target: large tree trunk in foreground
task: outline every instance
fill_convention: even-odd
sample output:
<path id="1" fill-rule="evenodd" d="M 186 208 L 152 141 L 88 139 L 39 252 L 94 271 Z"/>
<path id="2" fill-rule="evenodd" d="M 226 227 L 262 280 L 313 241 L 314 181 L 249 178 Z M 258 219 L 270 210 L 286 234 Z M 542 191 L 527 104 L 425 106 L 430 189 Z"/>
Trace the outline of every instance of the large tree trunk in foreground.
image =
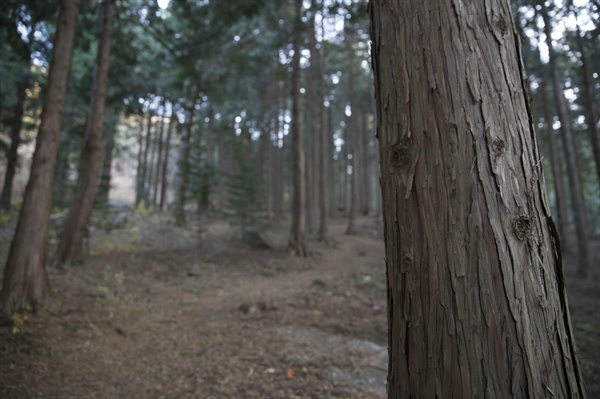
<path id="1" fill-rule="evenodd" d="M 103 124 L 108 83 L 109 61 L 113 29 L 112 24 L 115 4 L 115 0 L 104 0 L 100 26 L 100 34 L 90 110 L 81 156 L 81 162 L 76 189 L 74 202 L 69 211 L 57 250 L 54 262 L 58 267 L 68 261 L 78 260 L 81 255 L 82 246 L 87 226 L 93 207 L 100 179 L 104 156 Z"/>
<path id="2" fill-rule="evenodd" d="M 390 357 L 388 391 L 389 398 L 517 398 L 584 397 L 584 389 L 571 328 L 565 292 L 558 238 L 551 220 L 531 115 L 526 98 L 518 45 L 509 0 L 461 3 L 435 0 L 372 0 L 371 5 L 373 60 L 375 74 L 388 284 L 389 338 Z"/>
<path id="3" fill-rule="evenodd" d="M 43 301 L 48 289 L 48 283 L 45 267 L 49 218 L 51 209 L 52 187 L 61 126 L 65 108 L 65 103 L 80 2 L 76 0 L 63 0 L 58 21 L 43 108 L 30 175 L 20 213 L 16 231 L 12 241 L 4 273 L 3 286 L 0 295 L 0 315 L 10 316 L 24 308 L 29 302 L 35 309 Z"/>
<path id="4" fill-rule="evenodd" d="M 301 18 L 302 0 L 295 0 L 295 17 L 293 45 L 294 53 L 292 60 L 292 82 L 291 86 L 292 100 L 292 116 L 291 129 L 292 141 L 293 185 L 292 208 L 292 220 L 288 246 L 293 253 L 299 256 L 307 256 L 305 234 L 306 227 L 305 208 L 305 185 L 304 174 L 305 170 L 304 159 L 304 154 L 301 123 L 301 115 L 300 76 L 301 72 L 300 68 L 301 30 Z"/>

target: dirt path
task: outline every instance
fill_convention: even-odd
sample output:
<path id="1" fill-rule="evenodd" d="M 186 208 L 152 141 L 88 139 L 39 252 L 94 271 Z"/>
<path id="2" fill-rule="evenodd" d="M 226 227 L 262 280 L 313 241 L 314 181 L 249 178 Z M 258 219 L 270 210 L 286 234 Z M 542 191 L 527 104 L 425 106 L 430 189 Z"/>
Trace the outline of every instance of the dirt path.
<path id="1" fill-rule="evenodd" d="M 29 319 L 15 335 L 7 328 L 0 328 L 0 398 L 357 398 L 384 398 L 387 361 L 386 303 L 383 243 L 373 219 L 361 219 L 359 236 L 344 236 L 344 222 L 334 223 L 331 245 L 310 241 L 311 258 L 293 258 L 284 250 L 287 233 L 285 226 L 273 229 L 268 236 L 276 250 L 256 250 L 235 239 L 231 227 L 216 221 L 203 228 L 201 239 L 194 227 L 179 229 L 157 216 L 134 221 L 134 227 L 108 233 L 97 232 L 91 244 L 92 255 L 83 265 L 73 266 L 63 272 L 49 270 L 54 295 L 45 309 Z M 598 375 L 600 371 L 600 298 L 598 290 L 574 282 L 569 294 L 574 327 L 590 398 L 600 395 Z"/>
<path id="2" fill-rule="evenodd" d="M 49 271 L 55 294 L 46 311 L 26 322 L 19 334 L 3 334 L 2 357 L 9 361 L 0 365 L 0 374 L 5 382 L 0 390 L 1 398 L 43 397 L 53 398 L 384 398 L 386 355 L 385 286 L 381 240 L 366 236 L 344 237 L 339 224 L 334 235 L 335 244 L 332 248 L 311 241 L 313 256 L 308 259 L 291 258 L 283 249 L 265 251 L 256 250 L 218 234 L 206 236 L 200 243 L 180 249 L 129 252 L 115 251 L 94 256 L 86 264 L 63 272 Z M 280 248 L 282 233 L 272 238 Z"/>

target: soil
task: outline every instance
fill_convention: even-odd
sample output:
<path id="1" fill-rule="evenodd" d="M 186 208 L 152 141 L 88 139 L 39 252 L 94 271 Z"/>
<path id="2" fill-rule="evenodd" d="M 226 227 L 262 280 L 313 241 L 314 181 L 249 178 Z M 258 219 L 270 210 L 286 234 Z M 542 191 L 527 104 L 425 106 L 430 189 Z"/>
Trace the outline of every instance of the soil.
<path id="1" fill-rule="evenodd" d="M 286 250 L 287 225 L 273 226 L 260 238 L 272 249 L 262 249 L 241 240 L 236 228 L 220 220 L 197 221 L 185 228 L 173 226 L 168 216 L 135 214 L 120 229 L 93 230 L 86 262 L 48 271 L 53 291 L 46 306 L 14 330 L 0 326 L 0 398 L 384 398 L 387 361 L 386 281 L 381 223 L 373 218 L 360 219 L 357 236 L 344 235 L 345 222 L 333 222 L 330 243 L 309 239 L 309 258 L 292 257 Z M 576 289 L 569 290 L 573 323 L 590 398 L 600 397 L 600 292 L 566 274 Z M 4 260 L 9 232 L 4 227 L 0 253 Z"/>

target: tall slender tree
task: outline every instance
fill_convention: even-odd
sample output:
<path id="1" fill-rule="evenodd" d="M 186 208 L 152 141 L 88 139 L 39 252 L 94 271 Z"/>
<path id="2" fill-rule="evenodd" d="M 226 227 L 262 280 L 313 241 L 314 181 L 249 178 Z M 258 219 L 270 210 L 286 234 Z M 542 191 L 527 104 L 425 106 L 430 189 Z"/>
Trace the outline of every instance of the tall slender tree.
<path id="1" fill-rule="evenodd" d="M 196 86 L 190 91 L 194 92 L 189 100 L 186 109 L 185 124 L 183 128 L 182 138 L 180 148 L 178 176 L 178 185 L 176 189 L 176 197 L 174 207 L 174 214 L 176 225 L 184 225 L 187 223 L 185 209 L 185 205 L 189 186 L 191 141 L 194 123 L 196 102 L 200 92 L 199 88 Z"/>
<path id="2" fill-rule="evenodd" d="M 322 15 L 323 9 L 323 0 L 316 2 L 316 6 L 321 14 L 320 34 L 322 39 L 311 58 L 314 57 L 315 67 L 317 71 L 317 77 L 316 88 L 318 104 L 317 112 L 319 123 L 319 131 L 317 137 L 318 144 L 317 147 L 317 162 L 318 166 L 317 171 L 318 180 L 319 226 L 318 236 L 320 241 L 328 242 L 329 228 L 329 189 L 328 169 L 330 161 L 330 155 L 328 143 L 329 130 L 328 113 L 324 105 L 326 91 L 325 82 L 323 77 L 325 69 L 325 61 L 324 24 Z"/>
<path id="3" fill-rule="evenodd" d="M 587 51 L 578 22 L 577 21 L 576 37 L 577 49 L 579 53 L 579 57 L 581 64 L 581 69 L 580 71 L 582 79 L 584 91 L 583 100 L 586 110 L 586 119 L 589 127 L 596 169 L 596 176 L 600 185 L 600 129 L 598 125 L 599 120 L 597 108 L 597 104 L 594 86 L 592 82 Z M 576 21 L 579 14 L 575 13 Z"/>
<path id="4" fill-rule="evenodd" d="M 170 149 L 172 133 L 176 122 L 176 118 L 172 110 L 170 115 L 165 142 L 165 147 L 163 160 L 161 172 L 161 181 L 162 179 L 159 207 L 161 211 L 165 208 L 167 202 L 168 174 L 168 169 L 170 157 Z"/>
<path id="5" fill-rule="evenodd" d="M 92 91 L 89 116 L 87 122 L 74 201 L 70 208 L 56 253 L 54 263 L 59 267 L 69 260 L 78 260 L 81 256 L 83 240 L 93 207 L 101 175 L 101 171 L 104 159 L 104 137 L 103 128 L 105 109 L 105 103 L 108 86 L 108 76 L 110 55 L 115 7 L 115 0 L 104 0 L 100 17 L 100 29 L 98 47 Z"/>
<path id="6" fill-rule="evenodd" d="M 48 289 L 48 281 L 45 269 L 49 220 L 51 208 L 52 190 L 61 126 L 65 108 L 65 102 L 70 71 L 78 16 L 80 4 L 80 0 L 62 0 L 58 20 L 44 103 L 29 180 L 26 188 L 17 226 L 11 245 L 5 269 L 2 290 L 0 294 L 0 316 L 10 316 L 30 304 L 35 308 L 42 303 Z"/>
<path id="7" fill-rule="evenodd" d="M 292 137 L 293 190 L 292 203 L 292 220 L 288 246 L 293 253 L 299 256 L 307 256 L 305 233 L 306 228 L 305 199 L 305 185 L 304 174 L 305 170 L 304 159 L 304 153 L 301 123 L 301 105 L 300 84 L 301 80 L 300 57 L 302 33 L 302 0 L 294 0 L 294 23 L 292 69 L 291 85 L 292 107 L 291 133 Z"/>
<path id="8" fill-rule="evenodd" d="M 578 273 L 581 277 L 586 276 L 589 270 L 590 261 L 588 231 L 589 231 L 586 205 L 584 195 L 582 182 L 575 141 L 568 104 L 563 91 L 559 68 L 558 67 L 557 57 L 552 39 L 552 27 L 548 7 L 545 2 L 540 1 L 540 11 L 544 24 L 544 30 L 549 56 L 549 65 L 552 72 L 552 80 L 554 96 L 558 115 L 561 125 L 560 129 L 562 134 L 563 140 L 569 185 L 575 222 L 579 264 Z"/>
<path id="9" fill-rule="evenodd" d="M 389 363 L 388 398 L 482 397 L 493 398 L 583 398 L 585 393 L 567 307 L 558 237 L 550 215 L 520 57 L 519 37 L 515 29 L 509 0 L 459 2 L 432 0 L 372 0 L 370 14 L 380 156 L 388 285 Z"/>
<path id="10" fill-rule="evenodd" d="M 348 150 L 349 158 L 348 162 L 351 167 L 351 173 L 348 177 L 350 181 L 349 184 L 349 203 L 348 222 L 346 234 L 353 235 L 357 233 L 355 224 L 357 213 L 358 201 L 359 167 L 360 169 L 359 159 L 358 108 L 354 99 L 355 82 L 354 63 L 355 58 L 353 44 L 354 46 L 355 33 L 352 26 L 346 26 L 345 33 L 345 38 L 347 46 L 348 60 L 347 107 L 350 107 L 350 115 L 347 114 L 345 129 L 345 136 L 346 146 Z M 345 170 L 342 172 L 347 175 Z"/>

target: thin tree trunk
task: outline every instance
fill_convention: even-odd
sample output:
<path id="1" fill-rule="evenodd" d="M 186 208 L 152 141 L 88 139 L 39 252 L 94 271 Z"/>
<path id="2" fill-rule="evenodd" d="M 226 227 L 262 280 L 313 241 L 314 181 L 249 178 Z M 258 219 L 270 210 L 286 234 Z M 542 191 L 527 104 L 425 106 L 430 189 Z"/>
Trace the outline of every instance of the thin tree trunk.
<path id="1" fill-rule="evenodd" d="M 557 216 L 557 229 L 561 240 L 567 241 L 568 219 L 568 212 L 566 191 L 564 183 L 564 174 L 561 165 L 563 164 L 558 150 L 559 146 L 557 146 L 553 124 L 553 119 L 550 108 L 550 103 L 547 97 L 548 81 L 548 76 L 543 76 L 540 88 L 542 95 L 542 102 L 544 109 L 544 116 L 549 147 L 551 169 L 553 177 L 554 190 Z"/>
<path id="2" fill-rule="evenodd" d="M 157 120 L 153 137 L 149 138 L 149 160 L 147 166 L 146 183 L 145 181 L 146 191 L 146 204 L 148 207 L 153 206 L 153 191 L 155 187 L 156 179 L 155 175 L 156 159 L 157 143 L 161 128 L 161 114 L 157 108 Z"/>
<path id="3" fill-rule="evenodd" d="M 138 137 L 138 154 L 137 159 L 136 182 L 136 198 L 135 202 L 136 208 L 143 198 L 143 192 L 144 166 L 143 162 L 144 158 L 144 119 L 142 115 L 140 125 L 140 129 Z"/>
<path id="4" fill-rule="evenodd" d="M 11 144 L 7 156 L 7 170 L 6 168 L 4 183 L 0 200 L 0 208 L 6 211 L 10 210 L 12 195 L 12 187 L 18 161 L 18 148 L 20 144 L 20 133 L 22 125 L 22 120 L 25 103 L 26 91 L 28 84 L 28 80 L 26 79 L 17 85 L 17 105 L 16 103 L 11 130 Z"/>
<path id="5" fill-rule="evenodd" d="M 328 140 L 329 131 L 328 112 L 324 105 L 324 100 L 326 92 L 325 82 L 323 77 L 325 70 L 325 44 L 323 40 L 315 51 L 314 57 L 317 69 L 316 92 L 316 96 L 318 101 L 317 118 L 319 121 L 319 130 L 317 136 L 317 165 L 318 187 L 319 221 L 318 240 L 327 243 L 329 242 L 329 183 L 328 174 L 330 159 Z M 323 6 L 323 0 L 318 3 L 319 10 L 322 14 Z"/>
<path id="6" fill-rule="evenodd" d="M 346 39 L 348 54 L 348 102 L 351 108 L 351 115 L 346 118 L 346 141 L 348 145 L 348 152 L 353 157 L 346 160 L 351 167 L 352 173 L 347 176 L 349 183 L 349 201 L 348 224 L 345 234 L 350 235 L 357 234 L 355 224 L 357 210 L 359 174 L 360 162 L 359 158 L 358 131 L 358 108 L 354 99 L 354 51 L 353 47 L 354 41 L 354 36 L 353 27 L 346 29 Z"/>
<path id="7" fill-rule="evenodd" d="M 216 141 L 217 153 L 216 166 L 218 173 L 216 192 L 217 199 L 216 202 L 216 211 L 222 211 L 225 206 L 226 199 L 225 186 L 225 181 L 226 177 L 225 168 L 226 167 L 225 160 L 225 139 L 222 129 L 216 135 Z"/>
<path id="8" fill-rule="evenodd" d="M 292 106 L 292 117 L 291 128 L 292 144 L 293 186 L 294 190 L 292 198 L 292 220 L 288 246 L 295 255 L 304 257 L 307 256 L 305 237 L 306 223 L 305 207 L 304 154 L 301 124 L 301 118 L 302 114 L 301 107 L 300 85 L 301 79 L 300 61 L 301 39 L 302 32 L 301 27 L 302 0 L 295 0 L 294 5 L 295 11 L 293 46 L 294 52 L 292 60 L 292 79 L 291 84 Z"/>
<path id="9" fill-rule="evenodd" d="M 274 206 L 274 213 L 277 220 L 283 219 L 285 213 L 284 208 L 284 199 L 285 189 L 284 185 L 285 179 L 285 163 L 284 161 L 286 149 L 285 140 L 285 135 L 280 140 L 279 133 L 281 132 L 283 123 L 282 124 L 283 113 L 286 107 L 286 95 L 285 82 L 282 89 L 278 86 L 277 100 L 279 105 L 279 110 L 277 116 L 276 125 L 277 139 L 273 149 L 274 153 L 274 182 L 273 186 Z"/>
<path id="10" fill-rule="evenodd" d="M 106 130 L 104 135 L 105 143 L 104 158 L 101 173 L 100 185 L 98 189 L 97 202 L 106 206 L 109 202 L 109 197 L 111 185 L 111 178 L 114 144 L 115 143 L 114 138 L 116 126 L 115 122 L 110 124 Z"/>
<path id="11" fill-rule="evenodd" d="M 148 203 L 148 195 L 147 180 L 148 170 L 150 167 L 148 164 L 148 157 L 150 149 L 151 138 L 152 134 L 152 112 L 149 108 L 148 113 L 146 131 L 146 135 L 144 139 L 144 147 L 142 159 L 141 169 L 140 188 L 140 192 L 138 204 L 142 201 L 144 201 L 147 207 Z"/>
<path id="12" fill-rule="evenodd" d="M 305 104 L 306 122 L 305 163 L 306 177 L 305 181 L 306 185 L 306 225 L 309 232 L 314 231 L 317 222 L 318 200 L 319 196 L 318 171 L 318 149 L 320 124 L 319 113 L 320 104 L 323 98 L 319 98 L 318 87 L 318 81 L 322 79 L 317 61 L 316 35 L 315 24 L 316 7 L 313 0 L 311 3 L 310 15 L 308 23 L 309 28 L 308 30 L 309 36 L 308 40 L 311 57 L 311 64 L 308 70 L 305 86 L 306 86 Z"/>
<path id="13" fill-rule="evenodd" d="M 372 46 L 381 161 L 381 177 L 385 225 L 390 363 L 388 381 L 388 398 L 581 398 L 585 396 L 567 305 L 558 239 L 550 216 L 532 119 L 527 100 L 519 47 L 509 0 L 464 3 L 433 0 L 373 0 L 370 5 Z"/>
<path id="14" fill-rule="evenodd" d="M 583 81 L 583 87 L 585 90 L 584 101 L 587 114 L 586 122 L 590 129 L 591 139 L 595 162 L 598 184 L 600 184 L 600 130 L 598 127 L 598 116 L 596 108 L 598 103 L 595 99 L 594 90 L 594 86 L 590 79 L 591 75 L 589 71 L 588 62 L 586 51 L 580 31 L 579 26 L 577 26 L 577 43 L 580 54 L 581 68 L 581 73 Z"/>
<path id="15" fill-rule="evenodd" d="M 2 290 L 0 294 L 0 314 L 7 318 L 23 309 L 30 303 L 35 310 L 43 301 L 49 286 L 45 268 L 49 219 L 51 208 L 52 189 L 62 121 L 65 109 L 65 104 L 80 2 L 76 0 L 62 0 L 57 25 L 43 109 L 30 174 L 23 201 L 16 230 L 12 240 L 4 274 Z"/>
<path id="16" fill-rule="evenodd" d="M 168 170 L 170 155 L 170 146 L 172 134 L 176 121 L 176 117 L 172 111 L 167 130 L 167 135 L 165 141 L 165 146 L 163 162 L 162 167 L 162 178 L 161 193 L 160 197 L 159 208 L 161 211 L 165 209 L 165 205 L 167 204 L 168 174 Z"/>
<path id="17" fill-rule="evenodd" d="M 216 167 L 215 150 L 215 137 L 216 133 L 215 128 L 215 110 L 211 105 L 207 111 L 208 122 L 205 135 L 206 149 L 206 164 L 209 170 L 206 190 L 208 190 L 208 197 L 206 201 L 206 205 L 209 210 L 214 210 L 214 205 L 216 202 L 217 188 L 215 184 Z"/>
<path id="18" fill-rule="evenodd" d="M 83 240 L 92 210 L 100 178 L 104 154 L 103 122 L 105 110 L 105 103 L 108 85 L 108 76 L 110 52 L 111 48 L 115 0 L 105 0 L 103 4 L 100 26 L 101 30 L 96 63 L 90 108 L 91 115 L 88 119 L 82 151 L 75 200 L 69 211 L 57 250 L 54 261 L 59 267 L 69 260 L 78 260 L 81 256 Z"/>
<path id="19" fill-rule="evenodd" d="M 176 224 L 181 226 L 186 224 L 185 207 L 186 200 L 189 183 L 189 178 L 190 168 L 189 161 L 191 149 L 191 139 L 194 120 L 195 108 L 196 101 L 199 94 L 199 90 L 195 89 L 193 97 L 189 102 L 186 112 L 186 120 L 183 133 L 180 150 L 179 169 L 179 179 L 174 211 L 175 220 Z"/>
<path id="20" fill-rule="evenodd" d="M 158 137 L 157 150 L 157 158 L 156 165 L 154 186 L 152 203 L 154 207 L 157 207 L 159 198 L 158 193 L 159 193 L 161 184 L 164 184 L 164 180 L 160 179 L 162 178 L 161 169 L 163 165 L 163 146 L 165 125 L 166 101 L 164 99 L 160 120 L 160 125 Z"/>
<path id="21" fill-rule="evenodd" d="M 371 133 L 368 128 L 368 115 L 366 111 L 361 111 L 360 116 L 360 125 L 362 129 L 359 139 L 361 143 L 361 164 L 362 166 L 360 170 L 361 182 L 360 186 L 361 188 L 361 214 L 364 216 L 369 216 L 371 205 L 371 183 L 370 179 L 371 175 L 371 160 L 370 147 Z"/>
<path id="22" fill-rule="evenodd" d="M 326 123 L 327 134 L 327 149 L 326 147 L 328 161 L 327 166 L 327 172 L 330 177 L 331 175 L 331 190 L 329 190 L 329 217 L 331 218 L 335 217 L 338 206 L 336 202 L 338 197 L 337 195 L 338 187 L 339 175 L 336 171 L 336 165 L 340 163 L 340 158 L 336 161 L 334 158 L 334 153 L 336 152 L 333 134 L 334 129 L 333 128 L 332 106 L 331 104 L 325 109 L 327 124 Z"/>
<path id="23" fill-rule="evenodd" d="M 358 114 L 358 108 L 354 100 L 354 51 L 353 47 L 354 39 L 354 33 L 351 28 L 347 28 L 346 33 L 346 39 L 348 54 L 348 103 L 351 108 L 351 115 L 346 118 L 346 140 L 348 152 L 353 158 L 347 160 L 352 169 L 352 173 L 348 176 L 349 182 L 349 201 L 348 224 L 345 234 L 351 235 L 356 234 L 355 219 L 356 219 L 358 192 L 358 183 L 359 179 L 357 176 L 359 173 L 358 168 L 360 167 L 359 158 L 357 126 Z"/>
<path id="24" fill-rule="evenodd" d="M 578 272 L 578 276 L 585 277 L 589 271 L 590 259 L 589 253 L 587 213 L 582 184 L 581 176 L 568 106 L 566 99 L 563 92 L 559 68 L 557 64 L 557 57 L 553 47 L 551 36 L 552 30 L 551 24 L 546 5 L 542 2 L 541 13 L 544 23 L 544 28 L 549 54 L 549 64 L 552 71 L 552 79 L 555 99 L 563 137 L 564 148 L 566 157 L 566 163 L 569 180 L 576 231 L 579 263 Z"/>

